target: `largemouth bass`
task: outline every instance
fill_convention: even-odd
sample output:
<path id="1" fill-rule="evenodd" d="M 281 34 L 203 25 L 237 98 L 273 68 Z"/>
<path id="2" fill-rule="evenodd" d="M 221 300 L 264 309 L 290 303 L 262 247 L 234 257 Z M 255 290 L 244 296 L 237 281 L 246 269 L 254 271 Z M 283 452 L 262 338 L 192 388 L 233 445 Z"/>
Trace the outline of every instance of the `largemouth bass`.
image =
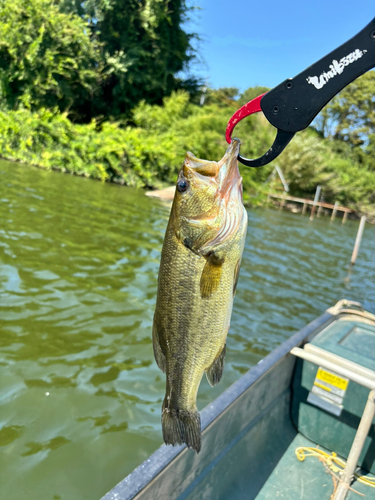
<path id="1" fill-rule="evenodd" d="M 247 228 L 247 214 L 242 202 L 242 180 L 238 168 L 239 141 L 234 139 L 220 162 L 201 160 L 188 152 L 178 176 L 175 195 L 163 245 L 158 282 L 157 301 L 153 325 L 153 344 L 155 359 L 160 369 L 166 373 L 166 393 L 162 408 L 162 429 L 165 443 L 174 445 L 184 443 L 198 452 L 201 448 L 201 425 L 196 403 L 197 392 L 204 372 L 211 386 L 218 383 L 222 377 L 226 347 L 226 340 Z"/>

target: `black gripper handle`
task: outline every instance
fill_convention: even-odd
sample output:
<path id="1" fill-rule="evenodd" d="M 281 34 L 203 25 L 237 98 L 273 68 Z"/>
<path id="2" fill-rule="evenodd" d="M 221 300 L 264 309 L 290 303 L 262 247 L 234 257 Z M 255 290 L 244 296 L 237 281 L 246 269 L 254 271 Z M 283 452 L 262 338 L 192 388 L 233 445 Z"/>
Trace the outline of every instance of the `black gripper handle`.
<path id="1" fill-rule="evenodd" d="M 323 107 L 341 90 L 356 78 L 375 66 L 375 17 L 364 29 L 351 39 L 309 67 L 294 78 L 288 79 L 264 95 L 260 104 L 263 112 L 270 123 L 278 129 L 288 132 L 296 132 L 304 129 L 308 126 Z"/>

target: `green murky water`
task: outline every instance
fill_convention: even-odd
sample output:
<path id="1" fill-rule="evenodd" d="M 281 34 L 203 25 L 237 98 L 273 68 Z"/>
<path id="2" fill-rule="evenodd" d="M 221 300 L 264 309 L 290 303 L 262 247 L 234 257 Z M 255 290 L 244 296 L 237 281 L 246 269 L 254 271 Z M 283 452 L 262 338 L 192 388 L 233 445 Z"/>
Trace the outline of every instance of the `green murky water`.
<path id="1" fill-rule="evenodd" d="M 98 499 L 142 461 L 161 444 L 160 410 L 164 388 L 163 376 L 153 361 L 151 331 L 160 253 L 169 207 L 158 200 L 148 198 L 140 191 L 0 161 L 0 500 L 67 500 Z M 292 333 L 343 297 L 361 301 L 366 308 L 375 311 L 375 227 L 367 225 L 357 264 L 349 276 L 348 265 L 358 224 L 350 221 L 345 225 L 322 218 L 310 223 L 305 216 L 271 210 L 257 210 L 249 212 L 249 229 L 229 336 L 226 369 L 222 382 L 212 390 L 204 380 L 199 391 L 199 408 L 203 407 Z"/>

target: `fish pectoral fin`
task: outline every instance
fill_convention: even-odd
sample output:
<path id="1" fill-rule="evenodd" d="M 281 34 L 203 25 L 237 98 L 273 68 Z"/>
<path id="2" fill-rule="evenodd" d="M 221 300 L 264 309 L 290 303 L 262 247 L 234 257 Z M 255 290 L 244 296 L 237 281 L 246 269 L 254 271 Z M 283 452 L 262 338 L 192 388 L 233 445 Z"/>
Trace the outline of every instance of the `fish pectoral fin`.
<path id="1" fill-rule="evenodd" d="M 156 323 L 154 318 L 154 321 L 152 331 L 153 346 L 154 356 L 157 364 L 161 371 L 162 370 L 165 374 L 166 368 L 166 359 L 164 354 L 161 348 L 157 331 Z"/>
<path id="2" fill-rule="evenodd" d="M 200 282 L 200 289 L 202 298 L 209 297 L 218 289 L 220 282 L 222 271 L 222 267 L 224 260 L 216 257 L 215 254 L 211 254 L 207 259 L 207 261 L 203 269 Z"/>
<path id="3" fill-rule="evenodd" d="M 234 271 L 233 291 L 233 296 L 235 295 L 238 281 L 239 277 L 239 275 L 241 259 L 240 258 L 236 264 Z"/>
<path id="4" fill-rule="evenodd" d="M 209 383 L 212 386 L 216 385 L 221 380 L 224 368 L 224 363 L 226 351 L 226 344 L 225 344 L 220 354 L 206 371 L 206 376 Z"/>

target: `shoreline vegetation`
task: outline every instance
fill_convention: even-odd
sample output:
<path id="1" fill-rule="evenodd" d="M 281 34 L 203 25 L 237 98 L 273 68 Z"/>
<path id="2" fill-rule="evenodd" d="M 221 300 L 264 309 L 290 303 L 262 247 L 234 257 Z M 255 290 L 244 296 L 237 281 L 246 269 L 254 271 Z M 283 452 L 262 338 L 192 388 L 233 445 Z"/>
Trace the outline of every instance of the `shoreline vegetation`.
<path id="1" fill-rule="evenodd" d="M 73 123 L 65 114 L 55 110 L 42 109 L 34 112 L 26 109 L 11 111 L 0 111 L 0 156 L 4 159 L 105 181 L 109 181 L 133 187 L 151 189 L 162 189 L 173 184 L 186 152 L 190 150 L 199 158 L 218 160 L 223 154 L 227 146 L 223 133 L 229 118 L 237 108 L 250 99 L 245 95 L 238 100 L 220 98 L 220 91 L 212 91 L 204 106 L 193 104 L 187 92 L 178 91 L 163 99 L 163 105 L 152 105 L 142 102 L 134 109 L 131 120 L 99 123 L 94 120 L 87 124 Z M 336 201 L 371 219 L 375 217 L 375 172 L 365 163 L 358 160 L 348 144 L 341 140 L 328 140 L 312 127 L 299 133 L 275 162 L 258 169 L 242 168 L 245 204 L 249 206 L 265 205 L 270 187 L 270 176 L 276 164 L 282 168 L 292 195 L 313 198 L 316 186 L 321 185 L 325 201 L 332 203 Z M 234 133 L 242 139 L 242 154 L 249 157 L 258 157 L 272 145 L 275 132 L 262 115 L 256 115 L 238 125 Z M 276 191 L 283 188 L 272 181 Z M 258 89 L 249 89 L 253 95 Z"/>
<path id="2" fill-rule="evenodd" d="M 224 135 L 228 120 L 239 107 L 269 89 L 265 87 L 250 88 L 241 93 L 235 88 L 211 89 L 191 73 L 192 63 L 199 59 L 199 40 L 197 35 L 186 31 L 186 21 L 194 17 L 194 7 L 189 0 L 149 0 L 145 3 L 131 0 L 94 0 L 79 2 L 64 0 L 56 3 L 49 0 L 6 0 L 0 3 L 0 156 L 4 159 L 139 188 L 160 189 L 173 185 L 187 150 L 203 159 L 220 160 L 227 146 Z M 375 122 L 374 103 L 375 71 L 369 71 L 340 92 L 319 114 L 310 127 L 297 134 L 282 154 L 271 164 L 255 169 L 242 167 L 245 205 L 264 206 L 270 188 L 279 190 L 271 174 L 277 164 L 281 168 L 289 185 L 291 196 L 313 198 L 317 185 L 321 185 L 324 201 L 346 206 L 375 220 Z M 241 155 L 255 159 L 265 153 L 273 143 L 276 131 L 260 113 L 238 124 L 234 134 L 242 140 Z"/>

